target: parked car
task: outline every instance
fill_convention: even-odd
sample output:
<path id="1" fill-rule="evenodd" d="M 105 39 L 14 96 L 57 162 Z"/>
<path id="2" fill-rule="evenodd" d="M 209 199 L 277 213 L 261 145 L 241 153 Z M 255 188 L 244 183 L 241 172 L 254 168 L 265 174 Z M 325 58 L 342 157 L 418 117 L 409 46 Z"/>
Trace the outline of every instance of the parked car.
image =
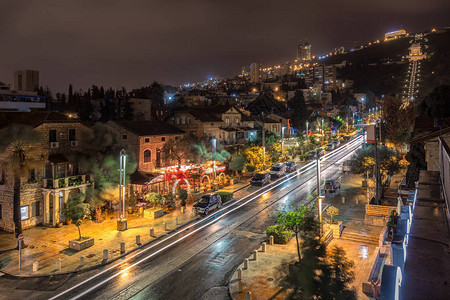
<path id="1" fill-rule="evenodd" d="M 270 182 L 271 175 L 267 172 L 263 172 L 263 173 L 255 173 L 250 182 L 250 184 L 253 186 L 262 186 Z"/>
<path id="2" fill-rule="evenodd" d="M 351 160 L 347 160 L 343 162 L 342 168 L 342 172 L 350 172 L 350 170 Z"/>
<path id="3" fill-rule="evenodd" d="M 289 173 L 295 171 L 297 168 L 296 163 L 293 161 L 289 161 L 285 163 L 286 168 L 286 172 Z"/>
<path id="4" fill-rule="evenodd" d="M 270 170 L 270 176 L 273 178 L 278 178 L 286 174 L 286 168 L 285 164 L 281 163 L 277 163 L 273 165 Z"/>
<path id="5" fill-rule="evenodd" d="M 332 145 L 336 148 L 339 146 L 340 146 L 340 141 L 337 139 L 332 141 Z"/>
<path id="6" fill-rule="evenodd" d="M 317 154 L 319 157 L 324 155 L 324 149 L 320 148 L 318 148 L 314 150 L 318 153 Z"/>
<path id="7" fill-rule="evenodd" d="M 339 182 L 333 179 L 332 179 L 325 181 L 325 192 L 334 192 L 341 187 Z"/>
<path id="8" fill-rule="evenodd" d="M 330 151 L 334 149 L 335 148 L 333 144 L 330 143 L 326 145 L 325 148 L 326 151 Z"/>
<path id="9" fill-rule="evenodd" d="M 207 216 L 210 211 L 221 207 L 222 203 L 220 195 L 216 194 L 209 194 L 202 196 L 198 202 L 194 205 L 194 208 L 198 213 L 203 214 Z"/>

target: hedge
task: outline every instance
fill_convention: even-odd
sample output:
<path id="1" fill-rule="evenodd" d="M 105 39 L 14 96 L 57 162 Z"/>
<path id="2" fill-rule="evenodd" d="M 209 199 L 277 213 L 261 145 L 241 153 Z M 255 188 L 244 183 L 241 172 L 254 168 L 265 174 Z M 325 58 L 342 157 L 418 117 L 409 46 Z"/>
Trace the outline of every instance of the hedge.
<path id="1" fill-rule="evenodd" d="M 285 244 L 290 241 L 293 235 L 292 231 L 289 230 L 285 227 L 281 225 L 276 225 L 272 226 L 269 226 L 266 231 L 266 233 L 268 237 L 273 236 L 274 238 L 274 243 L 279 244 Z"/>
<path id="2" fill-rule="evenodd" d="M 230 192 L 220 191 L 222 192 L 218 192 L 218 193 L 221 198 L 222 203 L 225 203 L 233 199 L 234 194 L 231 192 Z"/>

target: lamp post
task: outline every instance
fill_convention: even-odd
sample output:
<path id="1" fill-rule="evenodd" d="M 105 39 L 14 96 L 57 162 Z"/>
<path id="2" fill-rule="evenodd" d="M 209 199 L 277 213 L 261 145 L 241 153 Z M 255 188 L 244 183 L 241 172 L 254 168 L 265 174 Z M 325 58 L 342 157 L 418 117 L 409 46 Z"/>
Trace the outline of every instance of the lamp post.
<path id="1" fill-rule="evenodd" d="M 213 150 L 213 177 L 215 182 L 216 178 L 216 172 L 215 167 L 216 161 L 215 163 L 216 151 L 216 146 L 217 140 L 218 139 L 214 138 L 210 141 L 212 142 Z"/>
<path id="2" fill-rule="evenodd" d="M 319 218 L 319 233 L 321 237 L 323 233 L 322 224 L 322 210 L 323 202 L 325 198 L 325 196 L 319 196 L 318 198 L 318 202 Z"/>
<path id="3" fill-rule="evenodd" d="M 126 167 L 126 153 L 124 149 L 123 148 L 120 152 L 119 171 L 119 218 L 117 222 L 117 230 L 122 231 L 126 230 L 127 228 L 127 221 L 125 218 L 125 183 L 126 177 L 125 173 Z"/>
<path id="4" fill-rule="evenodd" d="M 281 154 L 283 160 L 284 154 L 283 156 L 284 152 L 284 133 L 285 127 L 283 126 L 282 125 L 281 130 L 282 141 L 281 144 Z"/>

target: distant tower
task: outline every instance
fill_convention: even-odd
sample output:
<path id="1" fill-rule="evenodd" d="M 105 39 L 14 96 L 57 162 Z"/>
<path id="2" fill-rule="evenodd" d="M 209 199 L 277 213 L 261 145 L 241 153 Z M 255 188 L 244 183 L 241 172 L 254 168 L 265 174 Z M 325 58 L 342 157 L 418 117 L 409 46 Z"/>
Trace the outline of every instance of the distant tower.
<path id="1" fill-rule="evenodd" d="M 310 45 L 307 41 L 303 44 L 301 43 L 297 45 L 297 59 L 301 61 L 311 61 L 311 43 Z"/>
<path id="2" fill-rule="evenodd" d="M 30 70 L 18 70 L 14 72 L 14 87 L 16 91 L 36 91 L 39 87 L 39 73 L 38 71 Z"/>
<path id="3" fill-rule="evenodd" d="M 250 67 L 250 81 L 256 83 L 260 82 L 261 78 L 261 64 L 259 63 L 252 63 Z"/>

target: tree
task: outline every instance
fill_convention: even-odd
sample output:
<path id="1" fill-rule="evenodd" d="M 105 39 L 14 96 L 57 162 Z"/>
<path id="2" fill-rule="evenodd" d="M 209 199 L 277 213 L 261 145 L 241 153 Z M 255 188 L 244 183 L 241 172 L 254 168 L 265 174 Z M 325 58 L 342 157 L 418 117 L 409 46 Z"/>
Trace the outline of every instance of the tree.
<path id="1" fill-rule="evenodd" d="M 382 111 L 382 121 L 383 119 L 382 128 L 385 134 L 385 138 L 397 146 L 401 146 L 405 144 L 409 141 L 412 129 L 415 116 L 415 113 L 413 105 L 405 105 L 400 97 L 386 97 L 383 102 Z"/>
<path id="2" fill-rule="evenodd" d="M 182 166 L 181 165 L 183 161 L 190 161 L 194 162 L 198 160 L 199 155 L 194 145 L 199 141 L 192 136 L 186 136 L 177 140 L 171 139 L 165 142 L 164 146 L 162 148 L 162 152 L 169 164 L 173 160 L 177 161 L 178 166 Z"/>
<path id="3" fill-rule="evenodd" d="M 163 198 L 160 194 L 153 192 L 149 193 L 147 193 L 144 197 L 145 200 L 155 206 L 164 202 Z"/>
<path id="4" fill-rule="evenodd" d="M 316 228 L 317 224 L 313 211 L 313 207 L 311 206 L 300 205 L 290 210 L 285 212 L 279 212 L 277 220 L 277 224 L 281 225 L 292 231 L 295 234 L 297 246 L 298 259 L 301 261 L 301 251 L 300 242 L 299 238 L 308 234 L 308 232 L 312 231 Z"/>
<path id="5" fill-rule="evenodd" d="M 244 156 L 240 155 L 235 155 L 231 160 L 229 164 L 229 169 L 236 172 L 241 172 L 243 169 L 246 162 L 246 160 Z"/>
<path id="6" fill-rule="evenodd" d="M 339 209 L 333 206 L 330 206 L 326 209 L 326 213 L 330 216 L 331 220 L 331 223 L 333 223 L 333 217 L 338 215 L 339 213 Z"/>
<path id="7" fill-rule="evenodd" d="M 188 194 L 186 190 L 184 189 L 179 189 L 179 190 L 178 194 L 180 199 L 182 203 L 182 206 L 186 206 L 186 201 L 188 197 Z"/>
<path id="8" fill-rule="evenodd" d="M 73 196 L 69 196 L 69 198 L 63 209 L 63 214 L 66 220 L 71 220 L 78 229 L 79 237 L 80 242 L 82 238 L 80 228 L 83 219 L 88 219 L 90 216 L 90 209 L 89 204 L 85 203 L 84 202 L 80 194 Z"/>
<path id="9" fill-rule="evenodd" d="M 22 233 L 20 206 L 21 196 L 21 177 L 27 176 L 30 171 L 42 166 L 45 159 L 45 155 L 42 151 L 43 148 L 40 142 L 41 140 L 39 132 L 38 132 L 30 126 L 13 124 L 1 130 L 0 131 L 0 152 L 9 153 L 5 161 L 10 165 L 13 171 L 13 218 L 15 226 L 15 233 L 16 237 Z"/>
<path id="10" fill-rule="evenodd" d="M 399 153 L 398 150 L 384 146 L 378 146 L 378 159 L 380 170 L 381 176 L 384 177 L 391 176 L 399 172 L 403 166 L 402 163 L 402 158 Z M 353 173 L 358 174 L 366 174 L 368 171 L 370 176 L 373 176 L 374 167 L 375 165 L 374 146 L 370 145 L 364 149 L 360 149 L 353 155 L 350 166 Z"/>
<path id="11" fill-rule="evenodd" d="M 296 92 L 293 98 L 288 102 L 288 106 L 292 113 L 291 121 L 294 128 L 300 129 L 301 128 L 305 128 L 307 119 L 309 115 L 307 109 L 306 103 L 302 91 L 296 91 Z"/>

